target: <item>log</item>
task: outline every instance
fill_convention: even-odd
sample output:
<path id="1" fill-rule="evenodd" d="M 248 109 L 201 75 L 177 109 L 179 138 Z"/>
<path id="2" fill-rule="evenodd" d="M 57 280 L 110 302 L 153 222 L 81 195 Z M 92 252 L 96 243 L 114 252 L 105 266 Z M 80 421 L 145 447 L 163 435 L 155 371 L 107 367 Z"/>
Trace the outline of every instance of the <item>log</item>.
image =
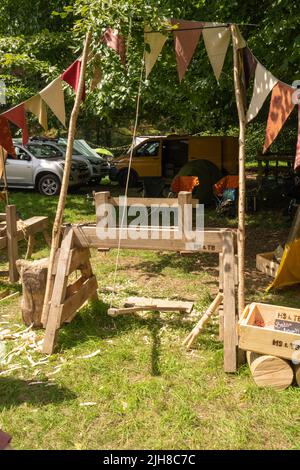
<path id="1" fill-rule="evenodd" d="M 266 355 L 260 355 L 253 352 L 247 351 L 247 359 L 255 384 L 260 387 L 270 387 L 279 390 L 285 389 L 292 384 L 294 376 L 293 370 L 289 362 L 283 359 L 274 356 Z"/>
<path id="2" fill-rule="evenodd" d="M 298 386 L 300 386 L 300 364 L 296 364 L 298 365 L 294 365 L 294 367 L 295 379 Z"/>
<path id="3" fill-rule="evenodd" d="M 44 301 L 49 259 L 47 258 L 31 262 L 23 260 L 17 260 L 17 266 L 20 273 L 23 294 L 21 303 L 22 317 L 26 326 L 33 324 L 34 327 L 42 327 L 41 319 Z"/>

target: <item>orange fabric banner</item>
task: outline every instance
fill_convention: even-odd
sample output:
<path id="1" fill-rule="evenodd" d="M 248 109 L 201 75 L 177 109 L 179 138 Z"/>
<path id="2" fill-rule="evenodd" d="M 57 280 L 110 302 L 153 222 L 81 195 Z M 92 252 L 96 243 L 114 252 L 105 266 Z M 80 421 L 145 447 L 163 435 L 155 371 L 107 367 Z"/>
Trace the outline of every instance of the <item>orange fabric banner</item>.
<path id="1" fill-rule="evenodd" d="M 4 113 L 2 115 L 8 119 L 11 122 L 21 129 L 22 129 L 22 141 L 23 145 L 26 145 L 29 139 L 27 123 L 25 110 L 24 103 L 21 103 L 21 104 L 15 107 L 10 109 Z"/>
<path id="2" fill-rule="evenodd" d="M 266 132 L 265 141 L 263 149 L 263 153 L 265 153 L 272 143 L 275 140 L 284 124 L 289 116 L 295 105 L 292 100 L 292 96 L 295 90 L 295 89 L 279 81 L 273 88 L 272 93 L 269 114 L 267 124 Z"/>
<path id="3" fill-rule="evenodd" d="M 175 28 L 173 34 L 174 35 L 177 66 L 178 73 L 180 82 L 181 82 L 185 74 L 199 41 L 202 31 L 203 23 L 195 21 L 173 20 L 171 22 L 173 26 L 176 25 L 178 29 L 183 31 L 178 31 L 177 32 Z"/>
<path id="4" fill-rule="evenodd" d="M 300 103 L 298 106 L 298 135 L 296 151 L 295 161 L 294 165 L 294 169 L 297 170 L 300 166 Z"/>

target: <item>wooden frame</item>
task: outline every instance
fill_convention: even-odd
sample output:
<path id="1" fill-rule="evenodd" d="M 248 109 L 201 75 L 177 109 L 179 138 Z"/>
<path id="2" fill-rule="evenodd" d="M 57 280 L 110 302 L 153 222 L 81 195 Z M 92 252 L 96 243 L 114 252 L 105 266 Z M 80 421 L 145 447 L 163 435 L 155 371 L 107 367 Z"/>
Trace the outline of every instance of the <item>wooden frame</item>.
<path id="1" fill-rule="evenodd" d="M 56 262 L 60 269 L 52 273 L 54 286 L 49 307 L 48 319 L 44 317 L 43 322 L 46 327 L 46 332 L 43 351 L 49 354 L 53 352 L 57 332 L 64 321 L 70 321 L 84 302 L 92 297 L 96 298 L 96 282 L 89 263 L 85 257 L 91 247 L 103 250 L 118 248 L 120 242 L 119 237 L 125 234 L 124 229 L 116 228 L 109 234 L 113 237 L 102 240 L 98 238 L 96 224 L 79 224 L 66 227 L 59 255 Z M 220 254 L 220 289 L 223 293 L 224 339 L 224 371 L 229 372 L 235 372 L 237 368 L 237 348 L 238 344 L 237 329 L 236 280 L 236 231 L 229 229 L 216 229 L 202 230 L 204 243 L 202 247 L 196 246 L 191 252 L 208 252 Z M 143 249 L 182 252 L 186 251 L 186 240 L 183 235 L 182 239 L 175 238 L 178 234 L 178 227 L 148 227 L 142 229 L 145 235 L 149 235 L 151 231 L 156 234 L 156 239 L 149 238 L 136 240 L 131 238 L 121 239 L 121 249 Z M 76 300 L 70 300 L 68 294 L 73 288 L 67 286 L 69 273 L 80 263 L 86 264 L 86 274 L 82 280 L 76 282 Z M 180 211 L 186 217 L 192 217 L 192 210 L 193 202 L 191 193 L 181 192 L 177 199 L 162 199 L 163 204 L 172 207 L 177 207 L 189 204 L 189 211 Z M 103 192 L 94 194 L 96 210 L 100 204 L 107 203 L 118 205 L 119 201 L 115 198 L 111 198 L 109 192 Z M 156 205 L 160 203 L 156 199 L 127 198 L 127 205 L 132 203 L 136 204 L 151 205 L 153 200 Z M 130 236 L 132 229 L 128 228 L 126 234 Z M 87 283 L 90 278 L 94 280 Z M 96 220 L 100 221 L 99 215 Z"/>

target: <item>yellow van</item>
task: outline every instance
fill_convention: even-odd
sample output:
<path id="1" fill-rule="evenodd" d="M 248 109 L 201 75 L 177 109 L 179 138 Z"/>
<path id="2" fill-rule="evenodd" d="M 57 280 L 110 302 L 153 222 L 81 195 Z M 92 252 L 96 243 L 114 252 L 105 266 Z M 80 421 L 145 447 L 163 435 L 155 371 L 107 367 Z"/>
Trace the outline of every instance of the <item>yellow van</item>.
<path id="1" fill-rule="evenodd" d="M 200 159 L 212 161 L 224 174 L 237 174 L 238 170 L 238 138 L 226 136 L 187 136 L 171 135 L 169 136 L 162 136 L 148 137 L 143 139 L 134 146 L 130 177 L 130 186 L 134 186 L 139 180 L 149 177 L 161 177 L 167 180 L 172 180 L 178 172 L 187 162 Z M 125 186 L 127 176 L 130 154 L 130 149 L 126 154 L 113 160 L 115 166 L 109 177 L 114 181 L 118 181 L 121 186 Z"/>

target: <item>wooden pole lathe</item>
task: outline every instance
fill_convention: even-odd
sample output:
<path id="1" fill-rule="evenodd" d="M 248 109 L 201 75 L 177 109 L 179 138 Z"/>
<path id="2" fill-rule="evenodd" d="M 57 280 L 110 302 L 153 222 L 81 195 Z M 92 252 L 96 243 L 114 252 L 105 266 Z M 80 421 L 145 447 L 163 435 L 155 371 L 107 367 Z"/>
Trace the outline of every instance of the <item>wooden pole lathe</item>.
<path id="1" fill-rule="evenodd" d="M 75 136 L 78 116 L 84 88 L 84 83 L 90 44 L 92 36 L 90 29 L 86 36 L 83 54 L 81 60 L 81 67 L 79 83 L 73 109 L 71 115 L 68 136 L 66 153 L 64 171 L 61 189 L 54 223 L 52 233 L 52 242 L 51 246 L 49 264 L 43 311 L 42 318 L 42 322 L 45 327 L 48 317 L 51 296 L 54 282 L 53 269 L 55 258 L 59 246 L 61 234 L 61 227 L 63 220 L 63 216 L 66 200 L 68 188 L 71 165 L 72 164 L 73 146 Z"/>
<path id="2" fill-rule="evenodd" d="M 239 75 L 237 42 L 233 40 L 234 80 L 234 86 L 239 122 L 239 190 L 238 213 L 238 236 L 237 240 L 238 256 L 238 308 L 239 316 L 241 316 L 245 306 L 245 216 L 246 194 L 245 158 L 246 119 L 245 110 L 243 99 L 243 92 Z M 235 25 L 231 25 L 232 38 L 234 39 L 236 34 Z"/>

